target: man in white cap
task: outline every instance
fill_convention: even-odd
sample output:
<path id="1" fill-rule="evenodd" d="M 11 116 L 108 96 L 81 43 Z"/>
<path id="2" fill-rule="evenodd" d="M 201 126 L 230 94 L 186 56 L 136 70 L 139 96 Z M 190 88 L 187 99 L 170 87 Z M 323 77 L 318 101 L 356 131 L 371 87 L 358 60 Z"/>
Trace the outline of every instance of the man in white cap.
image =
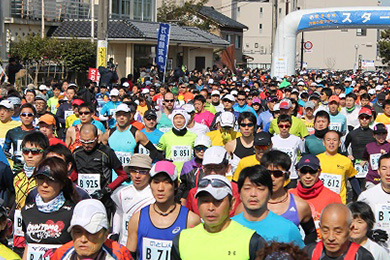
<path id="1" fill-rule="evenodd" d="M 196 134 L 192 132 L 188 131 L 187 126 L 189 120 L 189 116 L 187 112 L 183 109 L 175 109 L 172 113 L 171 117 L 173 128 L 169 131 L 163 134 L 157 146 L 158 150 L 165 152 L 165 158 L 173 160 L 173 162 L 178 168 L 179 173 L 183 166 L 184 162 L 189 161 L 193 156 L 193 152 L 194 142 L 196 138 Z"/>
<path id="2" fill-rule="evenodd" d="M 20 121 L 16 121 L 12 120 L 12 116 L 14 111 L 14 107 L 13 103 L 9 100 L 2 100 L 0 103 L 0 145 L 2 148 L 5 141 L 5 137 L 8 130 L 12 129 L 21 125 L 22 124 Z"/>
<path id="3" fill-rule="evenodd" d="M 206 176 L 209 175 L 218 175 L 225 176 L 231 172 L 231 166 L 229 160 L 229 154 L 224 147 L 218 146 L 211 146 L 204 154 L 202 164 L 202 170 Z M 198 181 L 195 187 L 190 190 L 188 195 L 186 204 L 187 208 L 199 215 L 198 203 L 195 195 L 197 191 Z M 235 199 L 231 211 L 229 212 L 230 216 L 234 216 L 235 211 L 240 203 L 241 202 L 237 184 L 232 182 L 233 196 Z"/>
<path id="4" fill-rule="evenodd" d="M 107 238 L 109 226 L 106 210 L 102 202 L 94 199 L 88 199 L 79 202 L 74 209 L 70 225 L 68 232 L 70 232 L 73 240 L 57 249 L 54 254 L 50 259 L 59 260 L 86 259 L 114 259 L 129 260 L 133 259 L 128 249 L 124 246 Z"/>
<path id="5" fill-rule="evenodd" d="M 127 230 L 129 221 L 132 215 L 142 209 L 142 208 L 155 202 L 155 200 L 151 191 L 149 184 L 150 177 L 149 172 L 152 167 L 152 160 L 147 154 L 134 154 L 129 165 L 123 169 L 131 176 L 132 184 L 117 189 L 111 196 L 116 206 L 116 210 L 113 221 L 113 229 L 112 234 L 118 234 L 110 237 L 113 238 L 119 238 L 118 242 L 123 245 L 126 245 L 128 234 Z"/>
<path id="6" fill-rule="evenodd" d="M 217 130 L 212 131 L 206 134 L 206 135 L 210 137 L 213 146 L 223 146 L 230 141 L 235 139 L 240 136 L 241 136 L 241 133 L 234 131 L 235 124 L 236 120 L 234 115 L 233 113 L 228 111 L 224 111 L 218 116 L 217 123 Z"/>
<path id="7" fill-rule="evenodd" d="M 110 92 L 110 97 L 111 101 L 107 102 L 103 107 L 100 112 L 99 119 L 102 121 L 108 121 L 108 128 L 112 128 L 116 125 L 116 121 L 114 117 L 117 107 L 122 103 L 119 99 L 119 90 L 118 90 L 114 88 Z"/>
<path id="8" fill-rule="evenodd" d="M 178 172 L 176 167 L 172 162 L 166 161 L 159 161 L 154 165 L 150 171 L 150 186 L 153 195 L 156 201 L 152 204 L 145 207 L 131 217 L 128 228 L 128 235 L 127 246 L 134 258 L 141 259 L 170 259 L 169 256 L 173 238 L 184 229 L 194 227 L 200 223 L 200 218 L 186 208 L 176 203 L 174 199 L 178 186 Z"/>
<path id="9" fill-rule="evenodd" d="M 184 104 L 181 108 L 185 110 L 188 114 L 190 117 L 189 121 L 187 125 L 187 129 L 192 132 L 196 134 L 197 136 L 204 135 L 210 131 L 208 127 L 206 125 L 195 122 L 194 118 L 195 116 L 195 107 L 191 104 Z"/>
<path id="10" fill-rule="evenodd" d="M 211 102 L 214 107 L 216 111 L 216 112 L 220 112 L 224 111 L 224 106 L 220 101 L 220 92 L 217 90 L 213 90 L 211 94 Z"/>
<path id="11" fill-rule="evenodd" d="M 171 253 L 171 259 L 174 260 L 200 259 L 204 260 L 227 259 L 238 259 L 242 260 L 255 259 L 257 251 L 264 247 L 265 242 L 256 232 L 245 227 L 230 219 L 229 213 L 235 203 L 231 184 L 224 176 L 216 175 L 210 175 L 200 179 L 197 191 L 195 195 L 198 200 L 198 205 L 200 216 L 202 217 L 203 223 L 192 229 L 184 230 L 174 238 Z"/>
<path id="12" fill-rule="evenodd" d="M 223 110 L 216 113 L 213 121 L 210 127 L 210 130 L 216 130 L 217 128 L 217 121 L 222 112 L 228 111 L 233 113 L 235 117 L 235 120 L 237 120 L 240 113 L 235 111 L 234 112 L 233 106 L 235 102 L 235 97 L 231 94 L 227 94 L 223 96 L 222 99 Z"/>

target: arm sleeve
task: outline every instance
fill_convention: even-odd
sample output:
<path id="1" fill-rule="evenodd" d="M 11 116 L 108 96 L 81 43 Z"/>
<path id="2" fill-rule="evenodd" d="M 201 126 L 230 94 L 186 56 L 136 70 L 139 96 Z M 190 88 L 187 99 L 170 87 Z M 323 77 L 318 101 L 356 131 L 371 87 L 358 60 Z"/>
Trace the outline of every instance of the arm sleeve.
<path id="1" fill-rule="evenodd" d="M 174 237 L 171 249 L 171 260 L 181 260 L 179 248 L 179 244 L 180 234 L 179 234 Z"/>
<path id="2" fill-rule="evenodd" d="M 347 135 L 344 143 L 347 150 L 348 152 L 348 148 L 351 142 L 352 136 L 351 138 L 351 133 L 351 132 L 347 134 L 349 135 Z"/>
<path id="3" fill-rule="evenodd" d="M 360 184 L 359 186 L 359 181 L 354 177 L 350 178 L 349 180 L 353 189 L 357 195 L 360 195 L 361 191 Z"/>
<path id="4" fill-rule="evenodd" d="M 313 218 L 309 218 L 311 219 L 309 221 L 305 223 L 301 223 L 301 225 L 305 233 L 305 237 L 304 242 L 306 245 L 311 243 L 316 242 L 317 236 L 315 225 Z"/>
<path id="5" fill-rule="evenodd" d="M 108 185 L 108 186 L 111 190 L 115 190 L 116 188 L 120 186 L 120 184 L 127 180 L 128 178 L 127 173 L 124 171 L 122 166 L 119 167 L 121 168 L 118 168 L 114 169 L 118 176 L 113 182 Z"/>
<path id="6" fill-rule="evenodd" d="M 249 250 L 250 260 L 255 260 L 256 258 L 256 252 L 265 247 L 265 243 L 266 243 L 264 239 L 259 235 L 255 232 L 252 236 L 250 240 Z"/>

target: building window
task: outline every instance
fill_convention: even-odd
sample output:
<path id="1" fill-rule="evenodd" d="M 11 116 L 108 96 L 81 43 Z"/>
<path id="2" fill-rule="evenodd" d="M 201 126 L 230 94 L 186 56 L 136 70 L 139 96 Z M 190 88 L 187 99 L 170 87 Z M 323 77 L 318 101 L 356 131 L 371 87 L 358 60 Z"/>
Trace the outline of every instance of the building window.
<path id="1" fill-rule="evenodd" d="M 281 16 L 282 12 L 282 8 L 279 8 L 279 13 Z"/>
<path id="2" fill-rule="evenodd" d="M 261 18 L 263 15 L 263 7 L 260 7 L 259 12 Z"/>
<path id="3" fill-rule="evenodd" d="M 367 29 L 359 28 L 356 30 L 356 36 L 366 36 L 367 34 Z"/>
<path id="4" fill-rule="evenodd" d="M 152 21 L 153 17 L 153 11 L 152 4 L 153 6 L 152 0 L 134 0 L 134 20 L 151 21 Z M 128 1 L 126 0 L 121 0 L 124 1 Z"/>
<path id="5" fill-rule="evenodd" d="M 241 47 L 241 36 L 237 35 L 236 34 L 235 41 L 235 47 L 236 49 L 240 49 Z"/>
<path id="6" fill-rule="evenodd" d="M 258 48 L 259 46 L 258 42 L 257 44 L 256 42 L 254 45 L 255 48 Z"/>
<path id="7" fill-rule="evenodd" d="M 240 7 L 239 8 L 238 6 L 237 11 L 240 12 Z"/>
<path id="8" fill-rule="evenodd" d="M 259 24 L 259 33 L 261 34 L 263 30 L 263 28 L 262 24 Z"/>
<path id="9" fill-rule="evenodd" d="M 226 41 L 229 41 L 227 42 L 232 43 L 232 35 L 227 34 L 226 37 Z"/>

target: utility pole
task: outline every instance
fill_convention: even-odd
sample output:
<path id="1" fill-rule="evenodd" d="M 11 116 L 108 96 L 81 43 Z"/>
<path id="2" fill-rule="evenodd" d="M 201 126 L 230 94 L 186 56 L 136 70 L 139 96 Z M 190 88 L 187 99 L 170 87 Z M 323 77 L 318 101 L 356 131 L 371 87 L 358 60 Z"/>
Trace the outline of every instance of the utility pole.
<path id="1" fill-rule="evenodd" d="M 94 31 L 95 27 L 94 23 L 95 19 L 94 14 L 94 0 L 90 0 L 91 6 L 90 8 L 91 12 L 91 42 L 94 42 Z"/>
<path id="2" fill-rule="evenodd" d="M 302 31 L 301 46 L 301 55 L 300 70 L 304 69 L 303 68 L 304 54 L 304 32 Z"/>
<path id="3" fill-rule="evenodd" d="M 276 32 L 278 20 L 278 1 L 280 0 L 272 0 L 272 31 L 271 46 L 271 50 L 275 49 L 274 48 L 274 43 Z M 272 59 L 272 50 L 271 52 L 271 61 Z"/>
<path id="4" fill-rule="evenodd" d="M 97 37 L 98 41 L 97 48 L 97 68 L 101 66 L 106 67 L 107 65 L 107 38 L 108 16 L 108 12 L 109 8 L 108 4 L 108 0 L 99 0 L 99 4 L 98 25 L 98 30 Z"/>
<path id="5" fill-rule="evenodd" d="M 42 0 L 41 4 L 42 2 L 41 18 L 41 38 L 43 39 L 45 36 L 45 0 Z"/>

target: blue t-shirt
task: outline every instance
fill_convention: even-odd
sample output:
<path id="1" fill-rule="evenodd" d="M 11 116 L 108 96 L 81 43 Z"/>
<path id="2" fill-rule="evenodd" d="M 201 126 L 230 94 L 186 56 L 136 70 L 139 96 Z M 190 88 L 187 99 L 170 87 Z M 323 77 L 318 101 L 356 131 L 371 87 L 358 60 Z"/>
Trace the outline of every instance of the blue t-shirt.
<path id="1" fill-rule="evenodd" d="M 234 106 L 233 104 L 233 110 L 238 112 L 240 113 L 245 112 L 249 112 L 253 113 L 256 117 L 257 120 L 257 114 L 255 110 L 247 104 L 246 104 L 243 106 L 242 107 L 238 105 L 238 104 L 237 102 Z"/>
<path id="2" fill-rule="evenodd" d="M 95 126 L 98 130 L 102 131 L 103 135 L 106 131 L 106 130 L 104 126 L 101 122 L 96 120 L 92 120 L 91 124 Z M 72 124 L 72 126 L 80 125 L 81 123 L 80 119 L 75 120 Z"/>
<path id="3" fill-rule="evenodd" d="M 257 125 L 260 126 L 262 126 L 262 128 L 266 128 L 265 127 L 268 123 L 272 121 L 273 117 L 272 113 L 268 110 L 263 112 L 258 116 L 257 123 Z"/>
<path id="4" fill-rule="evenodd" d="M 232 219 L 242 225 L 255 231 L 267 241 L 274 241 L 282 243 L 288 243 L 292 242 L 302 248 L 304 247 L 304 243 L 301 235 L 296 225 L 292 222 L 270 211 L 264 220 L 258 221 L 248 221 L 244 216 L 244 212 L 232 217 Z"/>
<path id="5" fill-rule="evenodd" d="M 161 131 L 157 129 L 151 132 L 147 132 L 146 133 L 145 128 L 144 128 L 140 131 L 145 134 L 145 135 L 152 144 L 156 145 L 158 144 L 161 137 L 164 133 Z"/>
<path id="6" fill-rule="evenodd" d="M 335 130 L 344 134 L 346 133 L 347 129 L 347 121 L 345 116 L 339 113 L 338 114 L 334 116 L 330 114 L 329 113 L 330 118 L 330 122 L 329 129 L 331 130 Z"/>

